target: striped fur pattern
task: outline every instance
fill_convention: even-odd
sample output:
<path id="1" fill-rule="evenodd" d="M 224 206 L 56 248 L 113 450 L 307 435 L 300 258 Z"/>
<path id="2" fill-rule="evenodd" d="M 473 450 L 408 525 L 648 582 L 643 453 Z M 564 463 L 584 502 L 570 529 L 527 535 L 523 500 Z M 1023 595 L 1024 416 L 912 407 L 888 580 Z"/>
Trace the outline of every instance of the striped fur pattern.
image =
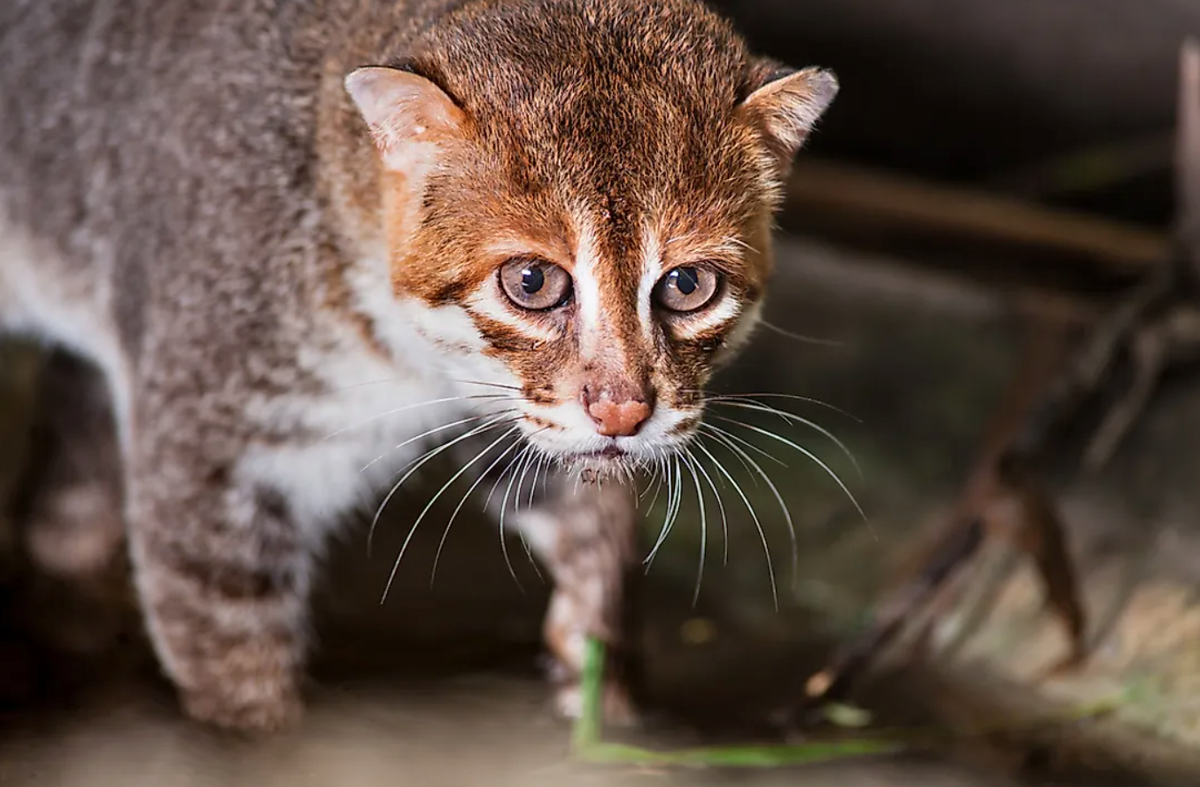
<path id="1" fill-rule="evenodd" d="M 479 472 L 498 456 L 534 458 L 571 480 L 626 474 L 682 447 L 698 427 L 705 381 L 750 335 L 771 268 L 768 230 L 789 161 L 837 90 L 831 73 L 815 69 L 792 71 L 753 56 L 727 23 L 693 0 L 255 0 L 219 4 L 205 0 L 11 0 L 0 7 L 0 328 L 34 334 L 89 359 L 106 383 L 120 488 L 104 497 L 120 507 L 145 623 L 162 664 L 191 716 L 229 728 L 271 730 L 299 719 L 314 557 L 349 508 L 371 503 L 430 456 L 481 438 L 493 453 L 464 454 L 463 472 Z M 633 519 L 572 482 L 536 516 L 523 521 L 559 582 L 546 633 L 566 675 L 577 675 L 577 636 L 584 631 L 608 636 L 617 558 Z"/>

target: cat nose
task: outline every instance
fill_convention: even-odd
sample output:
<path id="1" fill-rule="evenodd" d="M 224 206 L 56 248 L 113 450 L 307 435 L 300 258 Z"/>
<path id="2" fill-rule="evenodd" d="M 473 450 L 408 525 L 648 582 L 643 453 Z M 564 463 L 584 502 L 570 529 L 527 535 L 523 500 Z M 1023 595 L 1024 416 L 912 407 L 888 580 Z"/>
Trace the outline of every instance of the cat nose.
<path id="1" fill-rule="evenodd" d="M 595 391 L 585 386 L 583 390 L 583 398 L 586 411 L 595 423 L 599 434 L 610 437 L 635 435 L 641 426 L 649 417 L 652 411 L 651 405 L 639 397 L 627 397 L 615 398 L 609 390 Z"/>

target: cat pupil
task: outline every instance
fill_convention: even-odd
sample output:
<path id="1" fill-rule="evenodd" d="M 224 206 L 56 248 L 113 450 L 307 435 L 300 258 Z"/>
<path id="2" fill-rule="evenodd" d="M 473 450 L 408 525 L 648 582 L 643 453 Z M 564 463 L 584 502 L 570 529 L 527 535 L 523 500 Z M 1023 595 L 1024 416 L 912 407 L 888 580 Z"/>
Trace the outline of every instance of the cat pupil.
<path id="1" fill-rule="evenodd" d="M 680 292 L 684 295 L 689 295 L 697 289 L 698 285 L 698 274 L 695 268 L 682 268 L 675 271 L 675 285 Z"/>
<path id="2" fill-rule="evenodd" d="M 522 280 L 521 285 L 524 292 L 528 295 L 534 294 L 540 290 L 544 284 L 544 275 L 540 268 L 530 268 L 522 271 Z"/>

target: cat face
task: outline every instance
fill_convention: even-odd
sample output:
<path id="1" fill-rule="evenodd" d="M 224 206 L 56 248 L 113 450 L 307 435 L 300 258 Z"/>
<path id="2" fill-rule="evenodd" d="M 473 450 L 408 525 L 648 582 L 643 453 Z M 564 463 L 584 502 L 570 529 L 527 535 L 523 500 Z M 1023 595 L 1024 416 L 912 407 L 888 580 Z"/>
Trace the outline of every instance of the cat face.
<path id="1" fill-rule="evenodd" d="M 347 90 L 372 130 L 382 158 L 383 205 L 395 297 L 426 310 L 423 331 L 464 369 L 520 393 L 515 405 L 527 440 L 564 463 L 604 470 L 648 464 L 681 447 L 700 425 L 703 385 L 749 333 L 757 318 L 770 267 L 769 226 L 788 161 L 837 90 L 833 76 L 817 69 L 790 73 L 747 59 L 723 24 L 702 15 L 675 41 L 647 41 L 635 19 L 576 32 L 592 43 L 573 60 L 539 57 L 529 43 L 572 23 L 569 15 L 519 34 L 522 50 L 493 52 L 486 64 L 430 55 L 396 68 L 362 68 L 347 77 Z"/>

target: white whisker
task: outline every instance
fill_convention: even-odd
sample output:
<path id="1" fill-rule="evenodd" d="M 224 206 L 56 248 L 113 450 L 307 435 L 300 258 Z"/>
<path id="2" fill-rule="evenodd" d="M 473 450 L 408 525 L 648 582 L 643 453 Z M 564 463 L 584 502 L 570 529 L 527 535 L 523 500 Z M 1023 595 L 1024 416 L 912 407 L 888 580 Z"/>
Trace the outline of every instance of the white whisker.
<path id="1" fill-rule="evenodd" d="M 798 577 L 798 543 L 794 523 L 788 507 L 783 497 L 768 475 L 757 462 L 735 443 L 728 437 L 713 433 L 713 437 L 735 453 L 741 455 L 763 479 L 775 498 L 784 516 L 789 535 L 791 550 L 791 575 L 794 584 Z"/>
<path id="2" fill-rule="evenodd" d="M 700 430 L 716 435 L 720 435 L 736 441 L 748 449 L 752 450 L 766 458 L 786 468 L 787 463 L 761 448 L 733 433 L 710 423 L 701 423 Z"/>
<path id="3" fill-rule="evenodd" d="M 717 503 L 721 517 L 723 545 L 723 566 L 728 564 L 728 551 L 729 537 L 727 517 L 720 494 L 716 485 L 709 474 L 705 469 L 700 459 L 692 454 L 690 448 L 684 448 L 687 455 L 695 462 L 695 466 L 703 476 L 713 493 Z"/>
<path id="4" fill-rule="evenodd" d="M 519 397 L 501 394 L 446 397 L 407 405 L 392 409 L 372 416 L 331 433 L 322 438 L 322 441 L 327 441 L 344 433 L 364 426 L 369 423 L 406 411 L 422 407 L 445 403 L 469 400 L 519 400 Z"/>
<path id="5" fill-rule="evenodd" d="M 528 462 L 535 447 L 529 443 L 516 461 L 501 503 L 500 514 L 500 526 L 502 534 L 504 530 L 504 520 L 509 498 L 513 490 L 513 485 L 522 466 Z M 518 527 L 517 532 L 528 560 L 540 580 L 544 580 L 535 560 L 523 530 Z M 517 503 L 514 499 L 514 515 L 516 512 Z M 505 553 L 507 560 L 507 549 Z"/>
<path id="6" fill-rule="evenodd" d="M 758 322 L 759 325 L 781 336 L 806 343 L 824 346 L 834 346 L 838 347 L 843 346 L 845 342 L 837 340 L 821 339 L 793 332 L 773 324 L 761 318 Z"/>
<path id="7" fill-rule="evenodd" d="M 722 402 L 722 406 L 734 407 L 776 415 L 788 422 L 798 423 L 810 427 L 830 439 L 843 453 L 853 465 L 857 474 L 863 479 L 864 475 L 860 466 L 853 454 L 846 445 L 828 430 L 810 420 L 804 418 L 753 400 L 747 400 L 742 402 Z"/>
<path id="8" fill-rule="evenodd" d="M 437 447 L 426 453 L 415 462 L 400 479 L 391 488 L 380 504 L 372 520 L 368 535 L 368 553 L 370 553 L 375 529 L 382 513 L 392 498 L 408 478 L 427 462 L 437 455 L 464 440 L 506 423 L 510 423 L 520 420 L 520 416 L 508 418 L 507 413 L 512 411 L 504 411 L 492 420 L 474 428 L 462 435 Z"/>
<path id="9" fill-rule="evenodd" d="M 421 440 L 436 433 L 472 422 L 486 419 L 495 415 L 516 412 L 516 408 L 507 408 L 496 413 L 483 414 L 464 418 L 426 431 L 401 442 L 388 451 L 372 460 L 360 469 L 358 473 L 363 473 L 392 453 L 408 445 Z M 404 469 L 392 475 L 392 478 Z"/>
<path id="10" fill-rule="evenodd" d="M 778 595 L 774 569 L 772 561 L 767 537 L 755 510 L 747 497 L 741 488 L 720 462 L 716 458 L 701 442 L 697 441 L 696 446 L 707 455 L 721 474 L 725 476 L 738 494 L 749 512 L 758 532 L 765 554 L 774 607 L 778 612 Z"/>
<path id="11" fill-rule="evenodd" d="M 455 380 L 456 383 L 466 385 L 474 385 L 493 388 L 510 391 L 522 392 L 522 388 L 518 386 L 508 385 L 492 382 L 469 380 Z"/>
<path id="12" fill-rule="evenodd" d="M 648 574 L 656 555 L 671 531 L 678 515 L 682 499 L 682 475 L 678 455 L 671 456 L 671 465 L 674 469 L 672 473 L 668 468 L 667 483 L 668 493 L 666 514 L 657 540 L 643 562 L 646 567 L 646 573 Z"/>
<path id="13" fill-rule="evenodd" d="M 850 500 L 866 524 L 871 527 L 869 519 L 853 494 L 847 486 L 831 468 L 811 451 L 767 430 L 733 419 L 717 415 L 720 419 L 751 430 L 778 441 L 796 450 L 809 458 L 825 471 L 838 485 Z"/>
<path id="14" fill-rule="evenodd" d="M 404 555 L 418 527 L 435 503 L 447 489 L 473 465 L 488 452 L 502 441 L 507 438 L 510 433 L 520 427 L 513 427 L 513 429 L 505 432 L 481 451 L 469 462 L 465 464 L 456 472 L 449 479 L 428 502 L 410 529 L 402 544 L 385 587 L 381 600 L 381 604 L 385 601 Z"/>
<path id="15" fill-rule="evenodd" d="M 847 411 L 817 398 L 792 394 L 763 392 L 749 393 L 741 393 L 709 394 L 699 389 L 684 389 L 689 393 L 697 393 L 702 395 L 705 402 L 714 402 L 748 400 L 755 398 L 776 398 L 813 404 L 830 410 L 853 420 L 861 424 L 862 420 Z"/>
<path id="16" fill-rule="evenodd" d="M 707 523 L 703 492 L 701 488 L 698 475 L 691 459 L 691 455 L 688 451 L 684 456 L 684 462 L 692 476 L 697 497 L 700 518 L 701 532 L 699 560 L 695 587 L 692 602 L 694 608 L 698 602 L 703 578 L 707 544 Z"/>
<path id="17" fill-rule="evenodd" d="M 520 444 L 520 435 L 517 439 L 499 455 L 492 462 L 478 477 L 471 485 L 461 499 L 449 518 L 435 553 L 430 578 L 430 586 L 433 586 L 437 568 L 443 548 L 452 525 L 466 501 L 493 468 Z M 497 442 L 519 431 L 520 426 L 514 426 L 500 437 Z M 485 451 L 490 450 L 490 446 Z"/>

